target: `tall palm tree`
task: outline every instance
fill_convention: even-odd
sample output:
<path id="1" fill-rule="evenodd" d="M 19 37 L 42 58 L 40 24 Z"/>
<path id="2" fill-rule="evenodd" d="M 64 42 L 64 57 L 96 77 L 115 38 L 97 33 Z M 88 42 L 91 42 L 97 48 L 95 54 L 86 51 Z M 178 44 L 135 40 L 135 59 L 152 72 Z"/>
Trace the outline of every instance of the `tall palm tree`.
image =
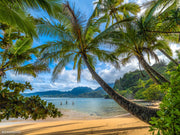
<path id="1" fill-rule="evenodd" d="M 118 67 L 118 61 L 116 57 L 109 51 L 101 49 L 98 44 L 102 36 L 106 34 L 109 30 L 115 27 L 118 27 L 118 24 L 112 25 L 109 29 L 104 31 L 100 33 L 99 25 L 107 19 L 102 18 L 99 19 L 91 17 L 86 24 L 82 20 L 79 12 L 75 12 L 71 7 L 68 2 L 64 4 L 64 14 L 67 19 L 67 25 L 66 22 L 61 23 L 60 19 L 59 22 L 60 23 L 52 24 L 50 22 L 46 23 L 47 27 L 45 27 L 45 24 L 42 26 L 40 32 L 46 35 L 56 36 L 58 40 L 53 42 L 50 42 L 41 46 L 42 51 L 42 56 L 41 60 L 47 62 L 57 61 L 58 63 L 54 69 L 52 78 L 55 80 L 68 63 L 73 62 L 74 64 L 73 69 L 77 68 L 78 75 L 77 78 L 78 82 L 80 79 L 81 71 L 85 65 L 86 65 L 93 77 L 101 86 L 119 105 L 132 114 L 145 122 L 149 122 L 153 116 L 157 117 L 156 113 L 158 109 L 154 109 L 139 105 L 133 102 L 132 102 L 120 95 L 114 90 L 95 72 L 95 66 L 97 57 L 99 61 L 108 62 L 112 63 Z M 124 23 L 128 21 L 128 20 L 122 20 L 121 23 Z M 94 12 L 92 16 L 94 16 Z"/>
<path id="2" fill-rule="evenodd" d="M 4 29 L 4 33 L 5 34 L 1 35 L 0 45 L 1 49 L 0 50 L 0 78 L 2 81 L 2 77 L 5 76 L 6 72 L 10 70 L 12 70 L 16 72 L 14 73 L 21 74 L 28 74 L 33 76 L 36 77 L 38 73 L 44 71 L 48 71 L 47 65 L 38 61 L 33 63 L 28 62 L 34 59 L 33 58 L 32 55 L 37 56 L 38 54 L 38 49 L 32 47 L 33 40 L 29 37 L 25 37 L 21 35 L 20 34 L 17 30 L 10 27 L 6 26 L 6 29 Z"/>
<path id="3" fill-rule="evenodd" d="M 98 14 L 103 15 L 107 18 L 106 23 L 106 29 L 110 24 L 114 24 L 114 19 L 116 22 L 120 22 L 119 21 L 124 19 L 124 17 L 128 17 L 132 14 L 135 15 L 137 15 L 137 14 L 140 10 L 140 9 L 139 5 L 138 5 L 134 3 L 127 3 L 123 4 L 124 0 L 98 0 L 100 1 L 93 3 L 95 4 L 99 4 L 99 7 L 98 5 L 97 10 Z"/>
<path id="4" fill-rule="evenodd" d="M 117 22 L 119 21 L 116 16 L 117 15 L 119 15 L 118 9 L 122 6 L 122 7 L 124 6 L 119 4 L 120 3 L 122 4 L 123 1 L 113 0 L 114 1 L 108 0 L 100 0 L 98 3 L 100 4 L 99 8 L 96 10 L 100 9 L 98 10 L 102 12 L 106 15 L 108 14 L 108 16 L 114 15 L 116 19 L 116 23 Z M 141 64 L 144 63 L 146 64 L 143 66 L 148 73 L 154 81 L 155 82 L 159 84 L 160 82 L 154 77 L 152 73 L 151 74 L 152 71 L 157 76 L 164 82 L 170 82 L 166 79 L 152 68 L 149 66 L 148 63 L 143 60 L 143 62 L 141 62 Z M 129 12 L 133 13 L 133 10 L 135 15 L 139 10 L 140 12 L 140 7 L 139 9 L 138 5 L 131 3 L 127 3 L 129 4 L 125 4 L 126 6 L 131 7 L 129 11 Z M 129 14 L 127 15 L 128 10 L 123 10 L 127 13 L 123 15 L 126 17 L 129 17 Z M 160 49 L 161 51 L 170 57 L 163 49 Z M 145 68 L 145 65 L 147 65 L 146 67 L 148 66 L 148 69 L 152 69 L 151 70 L 151 73 L 150 71 L 147 70 L 147 68 Z M 119 24 L 119 30 L 121 31 L 123 29 Z M 152 39 L 150 40 L 154 39 L 152 40 L 157 39 L 152 36 L 151 37 Z M 107 23 L 107 27 L 109 25 L 108 21 Z M 138 10 L 134 10 L 135 7 Z M 144 38 L 146 39 L 147 37 L 145 36 Z M 166 47 L 166 50 L 169 50 L 169 48 L 167 49 Z M 142 23 L 142 19 L 140 19 L 141 21 Z M 148 18 L 147 16 L 146 20 Z M 122 37 L 117 37 L 120 38 Z M 141 28 L 140 26 L 139 28 Z M 112 19 L 113 21 L 113 18 Z M 156 57 L 157 59 L 157 56 Z"/>
<path id="5" fill-rule="evenodd" d="M 164 41 L 160 40 L 156 40 L 156 43 L 154 44 L 143 39 L 145 38 L 139 34 L 139 28 L 136 24 L 135 22 L 128 22 L 130 23 L 126 23 L 123 27 L 123 29 L 117 31 L 111 32 L 112 33 L 106 35 L 102 40 L 107 40 L 108 43 L 113 45 L 117 45 L 116 52 L 115 50 L 115 55 L 124 57 L 121 62 L 123 63 L 121 64 L 127 64 L 133 58 L 137 58 L 139 62 L 145 70 L 155 83 L 160 84 L 162 83 L 159 81 L 165 82 L 169 82 L 166 78 L 153 69 L 146 61 L 144 57 L 145 54 L 147 54 L 149 62 L 150 62 L 150 55 L 153 59 L 154 57 L 156 61 L 159 61 L 158 57 L 154 51 L 158 49 L 162 49 L 162 48 L 168 52 L 172 52 L 171 51 L 169 47 Z M 157 79 L 158 77 L 160 80 L 160 81 Z"/>
<path id="6" fill-rule="evenodd" d="M 154 11 L 155 12 L 158 5 L 159 0 L 154 6 L 146 11 L 146 14 L 139 19 L 138 26 L 139 24 L 140 32 L 141 36 L 144 36 L 144 39 L 154 44 L 155 40 L 156 42 L 157 37 L 162 38 L 167 41 L 170 42 L 174 42 L 178 43 L 179 41 L 179 37 L 177 34 L 179 33 L 175 31 L 177 31 L 180 30 L 180 26 L 178 23 L 178 18 L 180 18 L 180 16 L 178 16 L 178 11 L 179 9 L 174 8 L 174 4 L 173 6 L 168 8 L 166 7 L 170 1 L 167 2 L 160 12 L 156 13 L 158 15 L 154 15 Z M 159 50 L 162 53 L 169 59 L 177 65 L 178 65 L 178 62 L 176 61 L 171 57 L 172 53 L 167 53 L 163 48 Z M 164 7 L 167 10 L 163 11 Z M 152 38 L 149 38 L 150 37 Z"/>

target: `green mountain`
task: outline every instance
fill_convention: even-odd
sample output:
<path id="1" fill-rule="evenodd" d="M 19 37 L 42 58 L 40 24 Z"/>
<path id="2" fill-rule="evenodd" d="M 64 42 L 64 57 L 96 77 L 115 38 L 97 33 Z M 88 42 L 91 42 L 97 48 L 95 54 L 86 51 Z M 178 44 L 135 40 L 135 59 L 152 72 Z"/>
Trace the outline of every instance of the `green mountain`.
<path id="1" fill-rule="evenodd" d="M 77 97 L 92 98 L 104 98 L 104 96 L 106 93 L 105 94 L 103 90 L 92 90 L 91 88 L 87 87 L 79 87 L 72 89 L 73 90 L 67 92 L 55 91 L 47 91 L 43 92 L 27 93 L 22 94 L 25 96 L 34 96 L 39 95 L 41 97 L 74 97 L 72 98 Z"/>

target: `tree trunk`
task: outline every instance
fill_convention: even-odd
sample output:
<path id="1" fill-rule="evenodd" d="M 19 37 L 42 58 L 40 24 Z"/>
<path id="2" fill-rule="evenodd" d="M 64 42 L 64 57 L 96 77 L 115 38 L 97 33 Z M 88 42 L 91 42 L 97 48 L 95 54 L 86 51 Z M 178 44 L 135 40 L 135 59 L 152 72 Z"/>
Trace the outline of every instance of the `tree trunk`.
<path id="1" fill-rule="evenodd" d="M 171 83 L 170 82 L 169 80 L 168 80 L 163 76 L 151 67 L 146 61 L 143 57 L 142 55 L 140 58 L 138 58 L 144 65 L 143 66 L 145 70 L 149 70 L 150 72 L 156 76 L 163 82 Z"/>
<path id="2" fill-rule="evenodd" d="M 170 81 L 168 80 L 162 75 L 155 70 L 143 59 L 150 71 L 156 76 L 163 82 L 168 83 L 170 83 Z"/>
<path id="3" fill-rule="evenodd" d="M 162 53 L 170 60 L 175 64 L 178 66 L 179 65 L 177 61 L 176 61 L 169 55 L 162 49 L 160 49 L 161 53 Z"/>
<path id="4" fill-rule="evenodd" d="M 2 90 L 2 76 L 0 74 L 0 90 Z"/>
<path id="5" fill-rule="evenodd" d="M 146 63 L 145 60 L 144 60 L 141 58 L 137 57 L 138 59 L 138 60 L 144 69 L 152 80 L 157 84 L 161 84 L 161 83 L 152 73 L 149 69 L 149 68 Z"/>
<path id="6" fill-rule="evenodd" d="M 133 115 L 137 117 L 141 120 L 145 122 L 149 123 L 149 122 L 151 119 L 151 117 L 158 117 L 157 115 L 157 111 L 160 109 L 155 109 L 139 105 L 135 103 L 130 101 L 124 97 L 119 94 L 108 85 L 94 70 L 89 63 L 87 59 L 86 55 L 82 54 L 82 57 L 88 69 L 92 75 L 93 77 L 101 86 L 117 103 L 123 108 Z"/>

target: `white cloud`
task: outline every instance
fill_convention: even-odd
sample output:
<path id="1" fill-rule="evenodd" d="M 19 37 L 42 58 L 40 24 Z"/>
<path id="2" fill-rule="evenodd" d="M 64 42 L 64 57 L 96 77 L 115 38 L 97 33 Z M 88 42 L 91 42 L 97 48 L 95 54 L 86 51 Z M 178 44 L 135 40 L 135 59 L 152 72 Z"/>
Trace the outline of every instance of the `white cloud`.
<path id="1" fill-rule="evenodd" d="M 17 75 L 13 72 L 8 72 L 7 75 L 7 79 L 10 80 L 14 80 L 18 82 L 23 82 L 27 81 L 31 82 L 32 85 L 34 89 L 33 92 L 38 91 L 57 90 L 64 91 L 68 91 L 76 87 L 83 86 L 90 87 L 94 89 L 101 86 L 94 80 L 93 81 L 92 76 L 86 67 L 82 72 L 81 80 L 83 80 L 79 83 L 77 83 L 77 71 L 75 70 L 66 70 L 64 69 L 60 75 L 59 73 L 59 78 L 54 82 L 55 83 L 51 82 L 51 75 L 52 74 L 48 73 L 39 74 L 37 78 L 33 78 L 32 76 L 26 75 Z M 118 80 L 121 76 L 122 78 L 124 74 L 130 71 L 133 71 L 139 68 L 138 61 L 135 59 L 132 60 L 132 61 L 125 66 L 121 66 L 120 70 L 118 70 L 110 64 L 103 63 L 99 62 L 96 66 L 96 72 L 108 83 L 114 83 L 117 78 Z M 171 46 L 174 56 L 172 57 L 176 58 L 176 54 L 175 51 L 179 49 L 180 49 L 180 45 L 176 44 L 172 44 L 169 46 Z M 169 62 L 169 60 L 161 53 L 157 51 L 157 53 L 160 59 Z M 155 60 L 151 60 L 151 65 L 154 64 Z"/>
<path id="2" fill-rule="evenodd" d="M 57 90 L 66 91 L 70 90 L 75 87 L 81 86 L 85 86 L 90 87 L 94 89 L 98 87 L 99 87 L 99 85 L 96 81 L 92 79 L 92 75 L 90 73 L 87 68 L 85 68 L 82 73 L 82 81 L 79 83 L 77 83 L 77 71 L 75 70 L 66 70 L 64 69 L 60 75 L 59 73 L 59 78 L 54 82 L 55 83 L 51 82 L 51 75 L 52 74 L 48 73 L 39 74 L 37 78 L 33 78 L 32 76 L 26 75 L 15 75 L 15 73 L 13 72 L 8 72 L 7 75 L 7 79 L 10 80 L 14 80 L 18 82 L 23 82 L 27 81 L 31 82 L 32 85 L 34 89 L 33 92 L 38 91 Z M 99 75 L 108 83 L 114 83 L 116 79 L 118 79 L 123 76 L 126 72 L 133 71 L 139 68 L 138 61 L 134 59 L 130 63 L 125 66 L 122 66 L 120 70 L 115 69 L 112 65 L 99 62 L 96 67 L 96 70 Z M 171 44 L 171 47 L 173 51 L 173 55 L 175 52 L 175 50 L 180 49 L 180 46 L 176 44 Z M 164 55 L 159 52 L 158 53 L 160 59 L 165 59 L 167 62 L 168 60 Z M 143 0 L 137 0 L 136 3 L 141 4 L 145 1 Z M 131 0 L 125 0 L 125 3 L 130 2 L 134 2 Z M 40 44 L 39 42 L 35 42 L 35 44 Z M 151 64 L 153 64 L 155 62 L 152 60 Z M 41 40 L 44 42 L 44 39 Z M 55 62 L 54 65 L 56 64 Z M 175 57 L 176 57 L 175 55 L 174 56 Z"/>

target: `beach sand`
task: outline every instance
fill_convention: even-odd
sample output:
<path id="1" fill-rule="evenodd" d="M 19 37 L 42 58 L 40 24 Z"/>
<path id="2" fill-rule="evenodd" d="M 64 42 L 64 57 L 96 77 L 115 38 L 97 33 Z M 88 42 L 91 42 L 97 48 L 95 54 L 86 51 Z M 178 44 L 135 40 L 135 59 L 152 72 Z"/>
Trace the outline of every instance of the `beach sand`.
<path id="1" fill-rule="evenodd" d="M 129 114 L 118 116 L 111 118 L 102 118 L 95 116 L 91 116 L 87 114 L 77 112 L 69 110 L 62 110 L 63 115 L 64 114 L 61 118 L 57 118 L 53 119 L 52 118 L 48 118 L 45 120 L 39 120 L 35 121 L 28 119 L 30 120 L 16 120 L 4 121 L 0 123 L 0 134 L 4 134 L 5 135 L 9 134 L 24 135 L 87 135 L 91 134 L 98 135 L 149 135 L 151 134 L 147 131 L 149 130 L 149 125 L 132 116 Z"/>

